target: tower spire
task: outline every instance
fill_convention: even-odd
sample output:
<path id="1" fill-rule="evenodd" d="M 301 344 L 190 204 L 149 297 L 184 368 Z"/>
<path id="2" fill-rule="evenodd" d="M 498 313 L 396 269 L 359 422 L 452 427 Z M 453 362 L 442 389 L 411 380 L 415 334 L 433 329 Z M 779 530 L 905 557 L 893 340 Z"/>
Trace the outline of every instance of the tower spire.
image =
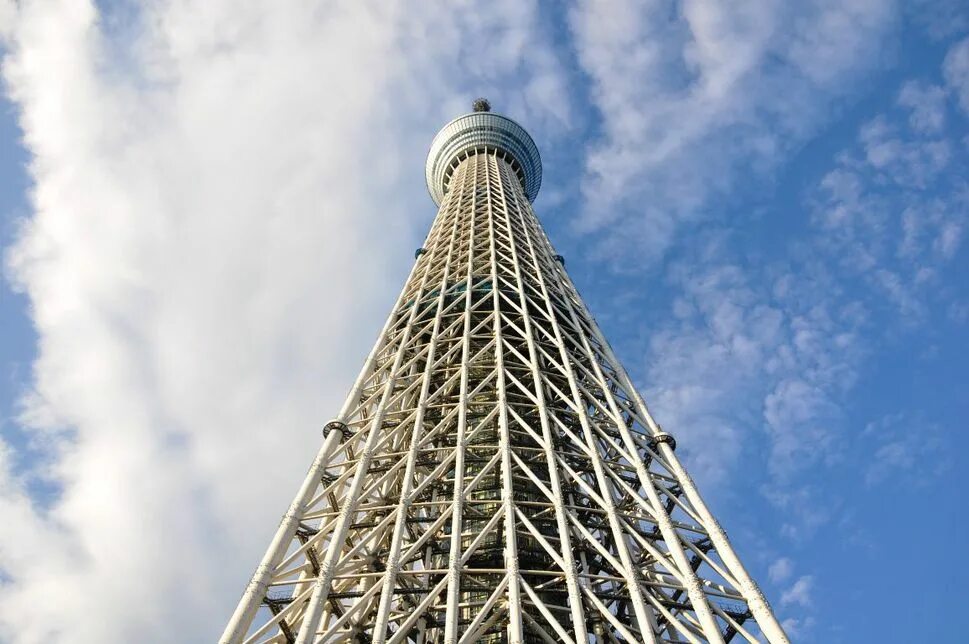
<path id="1" fill-rule="evenodd" d="M 425 172 L 429 193 L 440 209 L 397 301 L 341 411 L 323 430 L 323 444 L 222 636 L 223 644 L 264 642 L 491 643 L 556 642 L 788 642 L 788 638 L 675 454 L 675 440 L 656 423 L 583 302 L 531 208 L 541 185 L 542 163 L 535 143 L 523 128 L 478 99 L 472 112 L 450 121 L 432 141 Z"/>
<path id="2" fill-rule="evenodd" d="M 472 106 L 472 110 L 475 112 L 491 112 L 491 105 L 488 99 L 482 97 L 474 100 Z"/>

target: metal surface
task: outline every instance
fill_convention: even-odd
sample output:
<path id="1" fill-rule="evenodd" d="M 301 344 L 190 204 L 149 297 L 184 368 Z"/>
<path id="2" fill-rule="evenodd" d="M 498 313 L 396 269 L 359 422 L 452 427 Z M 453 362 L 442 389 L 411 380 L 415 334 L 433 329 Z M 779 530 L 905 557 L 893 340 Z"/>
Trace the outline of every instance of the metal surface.
<path id="1" fill-rule="evenodd" d="M 462 126 L 481 134 L 476 117 L 497 115 L 482 111 L 451 122 L 435 140 L 428 163 L 429 182 L 440 174 L 440 210 L 403 290 L 340 415 L 328 425 L 323 446 L 222 637 L 222 643 L 279 642 L 469 643 L 474 642 L 788 642 L 786 635 L 675 454 L 675 440 L 655 423 L 579 296 L 531 208 L 541 173 L 537 152 L 524 130 L 502 129 L 505 145 L 452 146 Z M 446 184 L 437 167 L 451 167 Z"/>

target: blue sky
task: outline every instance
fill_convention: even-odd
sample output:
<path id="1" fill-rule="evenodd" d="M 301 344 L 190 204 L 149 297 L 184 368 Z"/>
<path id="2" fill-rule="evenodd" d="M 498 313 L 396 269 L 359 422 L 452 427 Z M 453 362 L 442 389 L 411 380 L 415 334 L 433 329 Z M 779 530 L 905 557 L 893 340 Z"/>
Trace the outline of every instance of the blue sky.
<path id="1" fill-rule="evenodd" d="M 546 171 L 536 210 L 586 300 L 664 428 L 675 435 L 693 475 L 797 642 L 959 642 L 965 638 L 956 616 L 965 603 L 966 488 L 969 273 L 969 12 L 958 1 L 820 0 L 800 3 L 690 1 L 559 5 L 523 2 L 469 3 L 442 10 L 391 5 L 287 3 L 242 8 L 231 2 L 92 5 L 67 2 L 0 4 L 4 91 L 0 122 L 0 232 L 5 267 L 0 299 L 0 642 L 210 641 L 220 629 L 319 443 L 319 427 L 336 412 L 395 296 L 434 213 L 423 184 L 423 158 L 435 130 L 481 95 L 534 134 Z"/>

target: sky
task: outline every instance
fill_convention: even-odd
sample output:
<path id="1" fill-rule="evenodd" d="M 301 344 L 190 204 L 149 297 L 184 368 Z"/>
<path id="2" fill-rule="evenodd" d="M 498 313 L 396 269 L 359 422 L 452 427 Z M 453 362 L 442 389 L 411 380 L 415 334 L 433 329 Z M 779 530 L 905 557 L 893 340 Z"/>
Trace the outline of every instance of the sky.
<path id="1" fill-rule="evenodd" d="M 315 2 L 0 0 L 0 248 L 0 642 L 208 642 L 216 640 L 321 441 L 320 429 L 338 410 L 400 288 L 435 213 L 423 181 L 423 162 L 433 134 L 480 95 L 531 132 L 543 156 L 544 181 L 534 206 L 581 292 L 748 566 L 796 642 L 964 642 L 966 513 L 969 350 L 969 5 L 957 0 L 660 0 L 581 2 Z"/>

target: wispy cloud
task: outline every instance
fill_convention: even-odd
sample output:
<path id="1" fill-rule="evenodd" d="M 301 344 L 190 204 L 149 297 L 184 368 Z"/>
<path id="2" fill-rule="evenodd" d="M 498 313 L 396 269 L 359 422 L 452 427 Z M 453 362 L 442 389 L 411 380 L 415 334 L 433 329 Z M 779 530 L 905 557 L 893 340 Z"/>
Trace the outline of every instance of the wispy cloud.
<path id="1" fill-rule="evenodd" d="M 877 64 L 884 39 L 897 18 L 894 3 L 873 0 L 827 1 L 796 4 L 759 1 L 726 4 L 704 0 L 692 0 L 676 4 L 621 1 L 576 6 L 570 18 L 580 62 L 591 78 L 593 102 L 602 115 L 601 140 L 588 157 L 583 187 L 586 205 L 579 227 L 586 232 L 599 232 L 609 253 L 634 254 L 639 262 L 661 258 L 684 222 L 696 220 L 712 196 L 728 194 L 739 177 L 763 176 L 819 126 L 838 97 L 851 92 L 850 79 Z"/>
<path id="2" fill-rule="evenodd" d="M 840 153 L 836 167 L 826 174 L 811 197 L 814 223 L 825 235 L 819 239 L 820 250 L 839 263 L 843 277 L 861 280 L 886 299 L 909 323 L 926 317 L 929 307 L 951 304 L 945 300 L 955 295 L 936 290 L 940 274 L 960 250 L 965 226 L 964 212 L 969 200 L 969 187 L 963 178 L 968 159 L 943 130 L 945 111 L 949 108 L 940 87 L 905 83 L 898 96 L 899 110 L 875 117 L 860 128 L 856 145 Z"/>
<path id="3" fill-rule="evenodd" d="M 962 110 L 969 114 L 969 36 L 953 46 L 946 56 L 943 67 L 943 71 L 947 86 L 955 95 Z"/>
<path id="4" fill-rule="evenodd" d="M 946 454 L 944 433 L 937 426 L 911 414 L 893 413 L 867 424 L 862 434 L 871 455 L 865 473 L 865 484 L 872 486 L 883 483 L 890 483 L 921 487 L 934 480 L 951 465 L 951 459 Z"/>
<path id="5" fill-rule="evenodd" d="M 803 637 L 815 626 L 815 620 L 812 618 L 787 618 L 782 621 L 785 630 L 789 636 L 796 637 Z"/>
<path id="6" fill-rule="evenodd" d="M 773 583 L 780 583 L 786 581 L 791 575 L 793 571 L 793 564 L 791 560 L 787 558 L 780 558 L 773 562 L 768 569 L 768 578 Z"/>
<path id="7" fill-rule="evenodd" d="M 814 583 L 813 575 L 800 576 L 781 596 L 781 605 L 785 606 L 790 605 L 795 605 L 804 608 L 808 608 L 812 606 L 812 591 Z"/>
<path id="8" fill-rule="evenodd" d="M 941 130 L 945 122 L 947 107 L 945 89 L 939 86 L 915 81 L 910 81 L 903 86 L 899 93 L 898 102 L 900 106 L 910 109 L 909 123 L 913 129 L 920 132 L 931 133 Z"/>
<path id="9" fill-rule="evenodd" d="M 864 349 L 858 333 L 864 319 L 863 310 L 854 300 L 827 300 L 829 274 L 811 265 L 794 267 L 781 263 L 758 268 L 731 262 L 729 235 L 712 244 L 719 249 L 701 260 L 689 257 L 672 270 L 670 288 L 678 294 L 671 306 L 672 312 L 651 332 L 645 366 L 649 398 L 663 422 L 676 429 L 697 476 L 709 483 L 724 480 L 744 458 L 764 458 L 762 469 L 778 484 L 787 484 L 800 473 L 833 457 L 837 450 L 830 450 L 841 415 L 840 400 L 853 384 Z"/>

